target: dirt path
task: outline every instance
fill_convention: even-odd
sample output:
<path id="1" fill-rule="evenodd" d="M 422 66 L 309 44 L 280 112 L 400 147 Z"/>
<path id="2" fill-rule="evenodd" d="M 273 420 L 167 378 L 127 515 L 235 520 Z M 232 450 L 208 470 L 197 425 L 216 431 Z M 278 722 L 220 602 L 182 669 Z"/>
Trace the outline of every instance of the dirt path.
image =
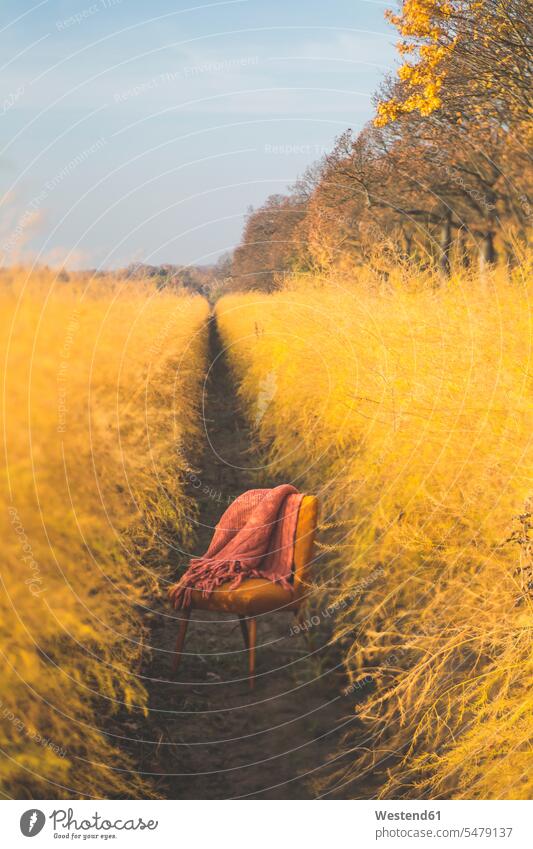
<path id="1" fill-rule="evenodd" d="M 308 799 L 317 796 L 313 783 L 328 767 L 328 759 L 337 749 L 341 734 L 353 720 L 353 699 L 339 696 L 343 681 L 338 669 L 329 670 L 333 662 L 321 646 L 320 628 L 314 629 L 312 650 L 304 636 L 291 633 L 295 617 L 285 613 L 258 618 L 257 678 L 255 691 L 249 692 L 246 676 L 247 659 L 237 619 L 197 611 L 190 622 L 182 665 L 175 680 L 170 673 L 170 652 L 175 640 L 177 624 L 170 609 L 163 605 L 152 614 L 151 638 L 152 656 L 143 673 L 150 693 L 150 716 L 141 736 L 154 742 L 139 743 L 133 754 L 141 771 L 152 775 L 158 792 L 166 798 L 191 799 L 261 798 L 266 799 Z M 230 500 L 246 489 L 258 485 L 253 467 L 258 465 L 214 322 L 210 323 L 210 366 L 204 397 L 206 448 L 201 470 L 194 481 L 200 505 L 200 523 L 195 553 L 202 553 L 207 549 L 215 524 Z"/>

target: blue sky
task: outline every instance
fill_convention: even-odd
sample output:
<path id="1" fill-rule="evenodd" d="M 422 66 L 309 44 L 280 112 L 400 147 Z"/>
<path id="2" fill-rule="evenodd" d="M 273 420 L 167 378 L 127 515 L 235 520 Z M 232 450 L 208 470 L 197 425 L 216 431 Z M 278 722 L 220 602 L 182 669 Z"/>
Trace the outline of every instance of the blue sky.
<path id="1" fill-rule="evenodd" d="M 0 178 L 1 183 L 0 258 L 5 262 L 29 259 L 72 267 L 119 267 L 133 261 L 207 264 L 238 243 L 247 207 L 260 205 L 269 194 L 284 191 L 308 165 L 330 149 L 336 136 L 347 127 L 360 128 L 372 115 L 371 98 L 383 76 L 395 66 L 394 32 L 384 19 L 384 10 L 392 4 L 373 0 L 333 0 L 318 2 L 251 0 L 212 3 L 127 0 L 38 0 L 34 3 L 4 0 L 1 13 Z"/>

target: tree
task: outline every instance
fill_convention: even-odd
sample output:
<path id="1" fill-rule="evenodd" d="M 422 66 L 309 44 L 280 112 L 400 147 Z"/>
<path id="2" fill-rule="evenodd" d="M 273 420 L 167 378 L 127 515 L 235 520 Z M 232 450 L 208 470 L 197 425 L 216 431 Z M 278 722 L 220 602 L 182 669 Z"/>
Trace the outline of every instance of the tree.
<path id="1" fill-rule="evenodd" d="M 387 17 L 394 23 L 402 37 L 397 49 L 406 59 L 398 71 L 399 85 L 393 96 L 381 100 L 378 105 L 376 124 L 382 126 L 404 114 L 415 112 L 425 117 L 445 105 L 460 115 L 464 111 L 484 117 L 490 115 L 509 125 L 528 120 L 531 115 L 533 40 L 531 0 L 404 0 L 399 14 L 387 13 Z"/>
<path id="2" fill-rule="evenodd" d="M 297 258 L 293 238 L 294 230 L 305 214 L 305 204 L 299 196 L 271 195 L 259 209 L 249 211 L 241 244 L 235 249 L 232 267 L 232 288 L 271 291 L 275 289 L 281 276 L 292 268 Z"/>

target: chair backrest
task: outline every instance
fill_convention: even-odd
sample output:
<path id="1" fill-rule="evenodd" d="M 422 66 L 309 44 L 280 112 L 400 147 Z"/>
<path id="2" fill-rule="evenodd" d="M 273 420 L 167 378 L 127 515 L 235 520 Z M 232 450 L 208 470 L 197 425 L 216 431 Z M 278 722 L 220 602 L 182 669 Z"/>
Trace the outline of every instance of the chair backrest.
<path id="1" fill-rule="evenodd" d="M 318 498 L 313 495 L 305 495 L 301 503 L 299 512 L 295 538 L 294 557 L 294 589 L 304 591 L 308 582 L 306 575 L 313 556 L 313 545 L 316 532 L 318 517 Z"/>

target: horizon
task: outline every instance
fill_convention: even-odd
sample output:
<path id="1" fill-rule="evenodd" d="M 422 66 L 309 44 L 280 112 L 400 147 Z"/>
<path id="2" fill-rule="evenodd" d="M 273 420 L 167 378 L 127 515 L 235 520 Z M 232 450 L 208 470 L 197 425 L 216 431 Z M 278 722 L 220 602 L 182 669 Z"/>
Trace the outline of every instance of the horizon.
<path id="1" fill-rule="evenodd" d="M 395 67 L 394 32 L 383 17 L 389 2 L 336 0 L 327 7 L 288 6 L 276 0 L 266 7 L 257 0 L 233 0 L 175 8 L 166 0 L 158 0 L 145 18 L 140 0 L 99 0 L 75 5 L 62 0 L 45 0 L 23 8 L 9 0 L 0 33 L 4 41 L 4 93 L 0 109 L 3 120 L 1 164 L 3 213 L 0 240 L 2 264 L 35 263 L 75 270 L 124 268 L 128 264 L 210 266 L 239 243 L 247 209 L 260 206 L 270 194 L 284 193 L 305 169 L 332 148 L 335 138 L 348 127 L 360 130 L 373 114 L 372 97 L 383 77 Z"/>

